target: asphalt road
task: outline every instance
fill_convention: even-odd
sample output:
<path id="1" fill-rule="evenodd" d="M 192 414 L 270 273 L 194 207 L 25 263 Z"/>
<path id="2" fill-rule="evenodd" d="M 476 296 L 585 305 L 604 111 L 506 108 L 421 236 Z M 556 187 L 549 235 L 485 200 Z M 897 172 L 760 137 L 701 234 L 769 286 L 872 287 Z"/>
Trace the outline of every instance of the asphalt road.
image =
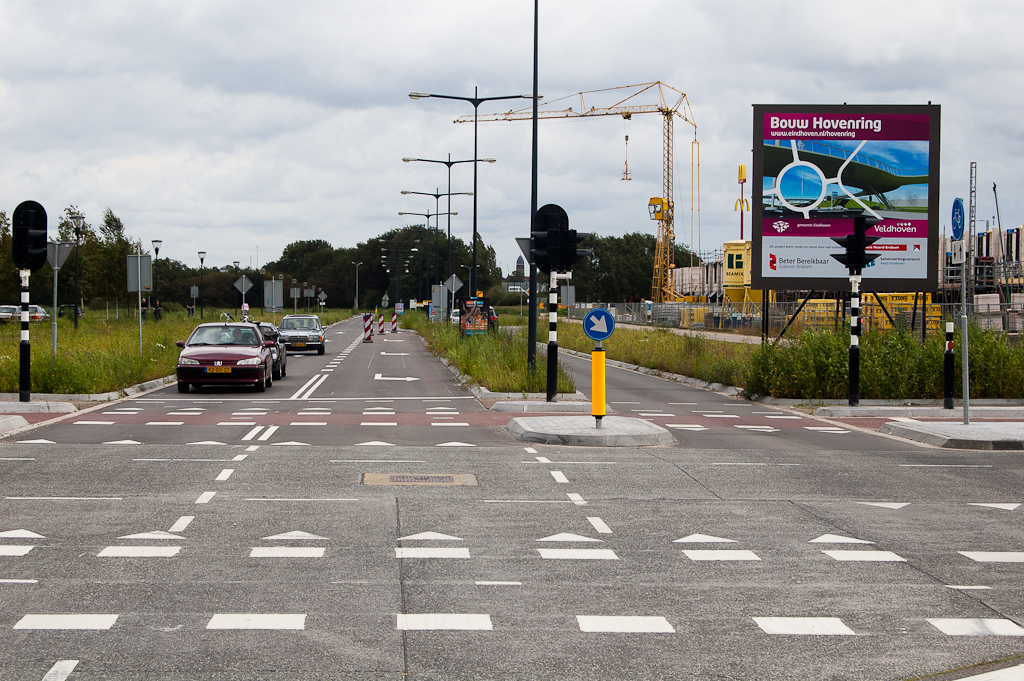
<path id="1" fill-rule="evenodd" d="M 673 430 L 678 444 L 644 449 L 576 448 L 516 443 L 502 427 L 511 416 L 488 413 L 407 331 L 363 344 L 355 322 L 333 326 L 326 356 L 290 355 L 287 376 L 261 395 L 227 389 L 178 395 L 173 387 L 0 440 L 0 678 L 22 681 L 313 679 L 907 679 L 959 669 L 938 679 L 967 678 L 991 669 L 966 667 L 998 660 L 1002 666 L 1023 664 L 1024 540 L 1019 506 L 1024 470 L 1019 453 L 943 451 L 849 429 L 816 430 L 827 423 L 640 375 L 609 369 L 609 400 L 618 413 L 648 418 Z"/>

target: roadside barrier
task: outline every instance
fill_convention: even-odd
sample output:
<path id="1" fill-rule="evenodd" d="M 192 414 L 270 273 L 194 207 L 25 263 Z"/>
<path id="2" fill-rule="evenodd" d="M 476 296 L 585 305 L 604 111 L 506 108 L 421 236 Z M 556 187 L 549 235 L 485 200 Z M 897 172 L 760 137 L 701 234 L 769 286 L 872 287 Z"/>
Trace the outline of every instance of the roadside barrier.
<path id="1" fill-rule="evenodd" d="M 372 314 L 368 313 L 363 313 L 364 336 L 363 343 L 372 343 L 373 325 Z"/>
<path id="2" fill-rule="evenodd" d="M 394 334 L 398 332 L 398 318 L 397 313 L 393 312 L 391 320 L 391 332 Z"/>
<path id="3" fill-rule="evenodd" d="M 379 329 L 379 334 L 383 335 L 385 333 L 384 326 L 384 317 L 383 313 L 379 313 L 378 317 Z"/>

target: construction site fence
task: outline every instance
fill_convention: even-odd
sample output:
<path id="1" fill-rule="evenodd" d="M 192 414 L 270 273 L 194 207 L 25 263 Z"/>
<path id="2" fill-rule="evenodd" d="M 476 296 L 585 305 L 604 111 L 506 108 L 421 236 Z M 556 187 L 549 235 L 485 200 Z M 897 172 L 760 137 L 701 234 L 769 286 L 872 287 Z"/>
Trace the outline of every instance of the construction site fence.
<path id="1" fill-rule="evenodd" d="M 619 324 L 739 333 L 759 336 L 763 333 L 761 304 L 747 304 L 738 308 L 729 304 L 691 303 L 623 303 L 598 302 L 594 303 L 576 303 L 568 307 L 569 319 L 581 319 L 591 309 L 600 307 L 608 310 Z M 945 322 L 954 321 L 959 325 L 963 312 L 959 303 L 935 303 L 929 294 L 920 294 L 915 307 L 914 294 L 879 294 L 881 302 L 869 293 L 861 296 L 861 317 L 864 331 L 882 331 L 897 328 L 926 335 L 945 333 Z M 849 301 L 813 298 L 808 300 L 774 301 L 767 305 L 768 326 L 767 335 L 772 339 L 785 330 L 788 337 L 807 329 L 820 331 L 841 329 L 849 324 Z M 982 328 L 991 329 L 1017 334 L 1024 328 L 1024 294 L 1012 294 L 1022 299 L 1000 302 L 998 294 L 976 295 L 968 304 L 968 319 Z"/>

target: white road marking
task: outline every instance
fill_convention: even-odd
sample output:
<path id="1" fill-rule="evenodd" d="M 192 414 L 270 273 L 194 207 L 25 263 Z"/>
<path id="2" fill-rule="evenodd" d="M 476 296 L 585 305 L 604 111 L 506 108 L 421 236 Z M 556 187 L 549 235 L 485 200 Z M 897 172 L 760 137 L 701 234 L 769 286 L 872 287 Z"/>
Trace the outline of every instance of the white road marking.
<path id="1" fill-rule="evenodd" d="M 821 552 L 827 555 L 838 561 L 871 562 L 906 562 L 905 559 L 890 551 L 868 550 L 824 550 Z"/>
<path id="2" fill-rule="evenodd" d="M 363 426 L 385 426 L 394 427 L 398 425 L 397 422 L 362 422 L 358 425 Z"/>
<path id="3" fill-rule="evenodd" d="M 753 617 L 754 622 L 766 633 L 776 635 L 856 635 L 854 631 L 848 628 L 839 618 L 825 617 Z"/>
<path id="4" fill-rule="evenodd" d="M 550 542 L 602 542 L 603 540 L 584 536 L 572 533 L 561 533 L 538 539 L 535 541 Z"/>
<path id="5" fill-rule="evenodd" d="M 248 455 L 246 454 L 240 454 L 232 458 L 232 461 L 242 461 L 246 459 Z"/>
<path id="6" fill-rule="evenodd" d="M 209 491 L 205 492 L 198 497 L 194 503 L 197 504 L 205 504 L 210 502 L 217 492 Z"/>
<path id="7" fill-rule="evenodd" d="M 172 421 L 164 422 L 154 421 L 152 422 L 148 422 L 144 425 L 151 426 L 179 426 L 184 425 L 184 421 Z"/>
<path id="8" fill-rule="evenodd" d="M 109 630 L 119 617 L 115 614 L 28 614 L 23 617 L 14 625 L 13 629 L 18 630 Z"/>
<path id="9" fill-rule="evenodd" d="M 513 581 L 476 581 L 474 585 L 483 586 L 500 586 L 504 585 L 513 586 L 521 586 L 523 582 Z"/>
<path id="10" fill-rule="evenodd" d="M 354 459 L 352 460 L 330 460 L 330 463 L 427 463 L 427 460 L 382 460 L 360 459 Z M 369 444 L 368 442 L 363 444 Z"/>
<path id="11" fill-rule="evenodd" d="M 242 441 L 251 441 L 256 435 L 262 431 L 265 426 L 259 425 L 256 426 L 241 438 Z"/>
<path id="12" fill-rule="evenodd" d="M 217 425 L 220 426 L 256 426 L 255 422 L 245 421 L 228 421 L 226 422 L 218 422 Z"/>
<path id="13" fill-rule="evenodd" d="M 412 614 L 406 614 L 398 613 L 396 625 L 397 630 L 452 630 L 475 631 L 491 631 L 493 628 L 489 614 L 430 613 Z"/>
<path id="14" fill-rule="evenodd" d="M 676 540 L 672 543 L 738 543 L 737 540 L 701 534 L 692 534 Z"/>
<path id="15" fill-rule="evenodd" d="M 248 452 L 254 452 L 258 450 L 259 446 L 260 445 L 252 445 L 248 447 L 247 447 L 245 451 Z"/>
<path id="16" fill-rule="evenodd" d="M 304 630 L 306 614 L 215 614 L 205 628 L 209 630 Z"/>
<path id="17" fill-rule="evenodd" d="M 351 498 L 248 498 L 244 501 L 255 501 L 259 502 L 263 501 L 272 502 L 352 502 L 359 501 L 359 499 Z"/>
<path id="18" fill-rule="evenodd" d="M 537 549 L 542 559 L 551 560 L 618 560 L 618 557 L 612 549 L 555 549 L 541 548 Z"/>
<path id="19" fill-rule="evenodd" d="M 1013 511 L 1021 505 L 1020 503 L 968 503 L 968 505 L 992 508 L 1008 511 Z"/>
<path id="20" fill-rule="evenodd" d="M 664 617 L 656 616 L 589 616 L 577 615 L 576 617 L 580 631 L 596 633 L 675 633 L 675 629 Z"/>
<path id="21" fill-rule="evenodd" d="M 0 579 L 0 584 L 35 584 L 39 581 L 35 579 Z"/>
<path id="22" fill-rule="evenodd" d="M 195 518 L 195 516 L 182 516 L 167 530 L 172 533 L 184 531 Z"/>
<path id="23" fill-rule="evenodd" d="M 928 622 L 945 634 L 952 636 L 984 636 L 988 635 L 1003 636 L 1024 636 L 1024 629 L 1009 619 L 981 618 L 976 619 L 968 618 L 926 618 Z"/>
<path id="24" fill-rule="evenodd" d="M 958 551 L 958 553 L 976 562 L 1016 563 L 1024 562 L 1024 552 L 1005 552 L 983 551 Z"/>
<path id="25" fill-rule="evenodd" d="M 54 501 L 121 501 L 122 497 L 62 497 L 26 496 L 22 497 L 16 496 L 11 497 L 5 497 L 6 500 L 31 500 Z"/>
<path id="26" fill-rule="evenodd" d="M 566 495 L 574 504 L 579 505 L 586 505 L 587 503 L 581 495 L 574 493 L 570 493 Z"/>
<path id="27" fill-rule="evenodd" d="M 120 539 L 151 539 L 164 540 L 168 539 L 179 540 L 184 538 L 174 533 L 159 530 L 133 534 L 117 537 Z"/>
<path id="28" fill-rule="evenodd" d="M 854 502 L 859 504 L 872 506 L 894 510 L 898 510 L 908 505 L 910 505 L 909 502 Z"/>
<path id="29" fill-rule="evenodd" d="M 439 422 L 433 422 L 429 425 L 433 426 L 446 427 L 444 426 L 457 427 L 468 427 L 470 424 L 466 422 L 453 422 L 449 423 Z"/>
<path id="30" fill-rule="evenodd" d="M 0 556 L 25 556 L 35 547 L 31 545 L 0 545 Z"/>
<path id="31" fill-rule="evenodd" d="M 762 560 L 752 551 L 746 550 L 733 550 L 683 550 L 683 554 L 692 561 L 758 561 Z"/>
<path id="32" fill-rule="evenodd" d="M 557 483 L 566 484 L 570 482 L 568 480 L 562 471 L 550 471 L 551 475 Z"/>
<path id="33" fill-rule="evenodd" d="M 448 548 L 426 547 L 395 547 L 395 556 L 399 559 L 409 559 L 413 558 L 432 559 L 438 558 L 443 559 L 467 559 L 471 558 L 470 553 L 468 548 Z"/>
<path id="34" fill-rule="evenodd" d="M 84 420 L 74 421 L 73 424 L 78 425 L 112 425 L 116 423 L 115 421 L 106 421 Z"/>
<path id="35" fill-rule="evenodd" d="M 960 590 L 990 590 L 993 588 L 989 586 L 973 585 L 946 585 L 947 588 L 955 589 Z"/>
<path id="36" fill-rule="evenodd" d="M 162 547 L 156 546 L 108 546 L 99 552 L 96 557 L 163 557 L 167 558 L 175 556 L 179 552 L 181 547 L 177 546 Z"/>
<path id="37" fill-rule="evenodd" d="M 0 538 L 19 538 L 42 539 L 46 537 L 34 532 L 22 529 L 3 532 L 0 532 Z"/>
<path id="38" fill-rule="evenodd" d="M 293 426 L 324 426 L 328 425 L 327 422 L 316 422 L 309 421 L 305 422 L 292 422 L 288 425 Z"/>
<path id="39" fill-rule="evenodd" d="M 269 426 L 264 433 L 259 436 L 258 441 L 265 442 L 269 440 L 279 428 L 279 426 L 275 425 L 273 426 Z"/>
<path id="40" fill-rule="evenodd" d="M 223 469 L 218 475 L 215 479 L 215 481 L 226 481 L 230 478 L 234 471 L 234 469 Z"/>
<path id="41" fill-rule="evenodd" d="M 264 537 L 264 540 L 326 540 L 327 538 L 307 532 L 295 530 L 272 536 Z"/>
<path id="42" fill-rule="evenodd" d="M 255 558 L 323 558 L 326 549 L 322 547 L 253 547 L 250 553 L 250 557 Z"/>
<path id="43" fill-rule="evenodd" d="M 599 517 L 587 517 L 587 519 L 595 529 L 598 533 L 605 534 L 610 534 L 613 532 L 608 525 Z"/>
<path id="44" fill-rule="evenodd" d="M 389 381 L 400 381 L 409 382 L 421 380 L 417 377 L 385 377 L 380 373 L 374 375 L 374 380 Z"/>
<path id="45" fill-rule="evenodd" d="M 398 541 L 413 540 L 426 540 L 449 541 L 463 541 L 463 539 L 458 537 L 453 536 L 431 531 L 426 531 L 419 533 L 399 538 Z"/>
<path id="46" fill-rule="evenodd" d="M 873 544 L 873 542 L 855 538 L 832 534 L 826 534 L 811 540 L 807 543 L 830 543 L 853 544 Z"/>

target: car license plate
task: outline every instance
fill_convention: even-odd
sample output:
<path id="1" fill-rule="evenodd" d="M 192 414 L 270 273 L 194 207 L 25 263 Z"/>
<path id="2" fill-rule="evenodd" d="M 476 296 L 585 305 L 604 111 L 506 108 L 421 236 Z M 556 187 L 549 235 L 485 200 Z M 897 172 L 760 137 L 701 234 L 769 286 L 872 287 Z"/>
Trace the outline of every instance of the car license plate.
<path id="1" fill-rule="evenodd" d="M 206 367 L 206 373 L 231 373 L 231 367 Z"/>
<path id="2" fill-rule="evenodd" d="M 303 342 L 295 342 L 291 345 L 293 345 L 293 347 L 305 347 L 307 343 Z"/>

